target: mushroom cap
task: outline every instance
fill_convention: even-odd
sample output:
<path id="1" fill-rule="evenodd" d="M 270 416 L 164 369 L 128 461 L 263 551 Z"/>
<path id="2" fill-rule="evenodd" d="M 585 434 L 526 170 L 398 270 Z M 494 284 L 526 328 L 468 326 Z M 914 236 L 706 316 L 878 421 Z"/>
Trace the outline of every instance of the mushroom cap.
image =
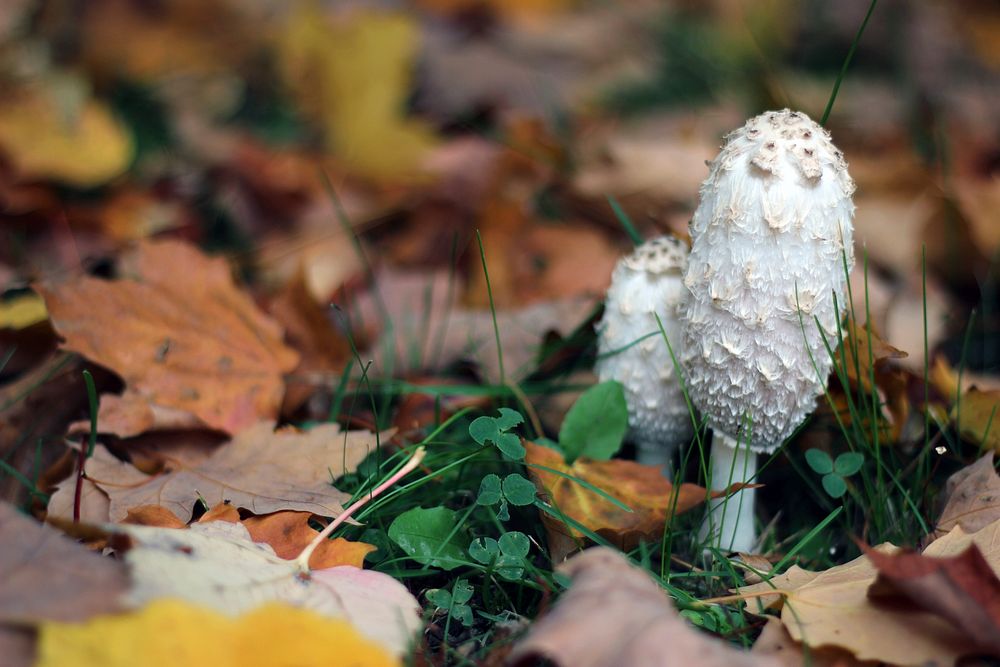
<path id="1" fill-rule="evenodd" d="M 681 338 L 677 311 L 685 292 L 682 277 L 688 250 L 684 242 L 672 236 L 664 236 L 647 241 L 617 263 L 607 295 L 604 316 L 599 325 L 598 351 L 600 356 L 595 369 L 601 381 L 616 380 L 622 383 L 629 411 L 630 437 L 639 447 L 671 449 L 674 445 L 689 440 L 693 432 L 692 423 L 669 350 L 660 333 L 655 314 L 659 315 L 676 355 Z"/>
<path id="2" fill-rule="evenodd" d="M 844 313 L 846 273 L 854 264 L 852 232 L 854 185 L 841 152 L 832 144 L 828 132 L 802 113 L 786 110 L 763 113 L 728 135 L 719 155 L 709 164 L 710 172 L 700 190 L 700 202 L 690 224 L 692 247 L 683 281 L 689 292 L 680 313 L 683 334 L 681 354 L 689 396 L 713 429 L 748 443 L 757 452 L 774 451 L 814 408 L 832 366 L 820 328 L 832 347 L 836 347 L 837 309 Z"/>

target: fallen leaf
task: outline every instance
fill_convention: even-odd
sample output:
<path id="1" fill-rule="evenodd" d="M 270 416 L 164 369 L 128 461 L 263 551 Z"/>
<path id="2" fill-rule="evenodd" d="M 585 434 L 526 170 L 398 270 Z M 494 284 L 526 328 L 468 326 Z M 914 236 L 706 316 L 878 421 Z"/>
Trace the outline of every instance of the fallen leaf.
<path id="1" fill-rule="evenodd" d="M 971 465 L 953 474 L 946 483 L 945 492 L 947 500 L 936 525 L 934 535 L 938 538 L 959 525 L 966 533 L 973 533 L 1000 519 L 1000 477 L 994 467 L 994 454 L 990 452 Z"/>
<path id="2" fill-rule="evenodd" d="M 879 663 L 868 661 L 859 661 L 847 651 L 833 647 L 822 647 L 809 650 L 793 640 L 780 620 L 772 616 L 768 616 L 763 630 L 755 642 L 751 651 L 753 655 L 772 657 L 786 667 L 800 667 L 807 665 L 818 667 L 878 667 Z"/>
<path id="3" fill-rule="evenodd" d="M 80 621 L 97 614 L 113 612 L 123 608 L 119 598 L 126 590 L 129 582 L 123 563 L 97 555 L 52 528 L 23 515 L 8 503 L 0 503 L 0 582 L 0 623 L 32 624 L 47 620 Z"/>
<path id="4" fill-rule="evenodd" d="M 100 524 L 111 520 L 111 499 L 98 483 L 102 482 L 114 484 L 116 489 L 129 490 L 143 485 L 150 478 L 131 465 L 115 457 L 103 445 L 97 445 L 93 454 L 85 463 L 86 476 L 83 480 L 79 508 L 79 517 L 82 522 L 92 524 Z M 70 476 L 58 484 L 50 497 L 47 509 L 49 519 L 73 520 L 74 514 L 76 475 L 75 463 Z M 126 507 L 115 520 L 122 520 L 128 515 Z M 78 449 L 71 449 L 75 461 Z"/>
<path id="5" fill-rule="evenodd" d="M 124 556 L 133 582 L 126 599 L 132 606 L 141 606 L 163 597 L 178 598 L 233 617 L 270 602 L 283 602 L 314 611 L 324 616 L 347 620 L 364 635 L 398 655 L 405 653 L 414 632 L 420 627 L 419 604 L 403 585 L 388 575 L 346 566 L 311 571 L 304 579 L 295 563 L 278 557 L 269 545 L 255 543 L 243 523 L 215 522 L 194 524 L 187 530 L 122 525 L 110 526 L 110 530 L 130 536 L 133 545 Z"/>
<path id="6" fill-rule="evenodd" d="M 765 581 L 737 588 L 738 593 L 746 595 L 746 601 L 749 609 L 755 612 L 762 612 L 766 609 L 781 609 L 785 600 L 785 594 L 799 588 L 817 577 L 822 573 L 803 569 L 797 565 L 792 565 L 788 570 Z"/>
<path id="7" fill-rule="evenodd" d="M 430 127 L 404 115 L 406 99 L 410 92 L 410 73 L 418 45 L 419 31 L 412 19 L 400 13 L 357 11 L 328 16 L 321 11 L 319 3 L 302 2 L 291 12 L 278 45 L 278 58 L 281 74 L 305 111 L 316 119 L 323 129 L 327 145 L 348 168 L 362 175 L 378 178 L 412 177 L 424 155 L 435 142 Z"/>
<path id="8" fill-rule="evenodd" d="M 324 374 L 328 376 L 341 374 L 345 364 L 352 356 L 350 341 L 344 333 L 335 329 L 329 315 L 329 309 L 314 298 L 307 284 L 306 268 L 302 265 L 269 305 L 269 311 L 285 328 L 288 341 L 300 355 L 300 362 L 293 375 L 294 379 L 306 373 Z M 306 402 L 314 393 L 315 387 L 309 383 L 297 383 L 291 380 L 287 385 L 283 412 L 287 414 L 294 413 L 294 409 Z"/>
<path id="9" fill-rule="evenodd" d="M 526 667 L 544 660 L 558 667 L 603 667 L 693 664 L 708 667 L 720 666 L 777 667 L 781 664 L 773 658 L 741 652 L 721 641 L 712 639 L 696 631 L 680 618 L 669 598 L 646 572 L 632 565 L 619 553 L 607 548 L 597 547 L 587 550 L 559 566 L 559 570 L 572 579 L 568 592 L 563 594 L 550 612 L 535 622 L 527 636 L 516 645 L 507 662 L 512 667 Z"/>
<path id="10" fill-rule="evenodd" d="M 568 466 L 558 451 L 525 441 L 529 472 L 539 491 L 547 496 L 556 510 L 625 549 L 633 548 L 641 540 L 654 543 L 662 534 L 670 513 L 681 514 L 705 502 L 708 496 L 707 489 L 688 483 L 683 484 L 677 493 L 658 466 L 648 466 L 625 460 L 593 461 L 581 458 Z M 570 536 L 577 541 L 584 536 L 578 530 L 548 514 L 541 514 L 548 532 Z M 594 491 L 563 475 L 575 477 L 599 489 L 631 509 L 627 511 Z M 558 471 L 561 475 L 546 469 Z"/>
<path id="11" fill-rule="evenodd" d="M 961 399 L 952 410 L 952 418 L 963 437 L 995 451 L 1000 451 L 1000 391 L 993 390 L 983 391 L 972 387 L 962 395 Z"/>
<path id="12" fill-rule="evenodd" d="M 128 438 L 156 430 L 178 430 L 195 429 L 201 426 L 201 421 L 193 414 L 184 410 L 153 404 L 135 391 L 127 390 L 121 395 L 105 394 L 100 397 L 97 422 L 98 433 L 115 435 L 120 438 Z M 69 436 L 89 433 L 91 426 L 89 418 L 75 422 L 68 427 Z"/>
<path id="13" fill-rule="evenodd" d="M 261 516 L 252 516 L 242 521 L 254 542 L 267 544 L 273 548 L 277 556 L 284 559 L 295 559 L 312 541 L 319 532 L 308 525 L 312 514 L 308 512 L 283 511 Z M 372 545 L 361 542 L 353 542 L 340 537 L 322 541 L 310 557 L 309 566 L 313 569 L 323 569 L 344 565 L 362 568 L 365 555 L 377 549 Z M 123 524 L 182 529 L 188 527 L 170 511 L 158 505 L 148 505 L 130 510 Z M 230 504 L 222 503 L 209 510 L 197 522 L 208 523 L 215 521 L 240 522 L 239 512 Z"/>
<path id="14" fill-rule="evenodd" d="M 180 600 L 161 600 L 133 613 L 100 617 L 81 624 L 47 623 L 42 626 L 39 639 L 37 667 L 130 667 L 141 664 L 147 667 L 171 667 L 182 664 L 194 667 L 267 667 L 293 664 L 300 667 L 322 667 L 344 663 L 345 656 L 350 656 L 350 664 L 362 667 L 388 667 L 401 664 L 381 646 L 362 635 L 347 622 L 324 617 L 311 611 L 275 603 L 268 604 L 234 619 Z"/>
<path id="15" fill-rule="evenodd" d="M 929 611 L 943 618 L 962 631 L 980 648 L 1000 656 L 1000 581 L 977 547 L 973 542 L 964 552 L 954 556 L 939 558 L 908 552 L 885 554 L 872 550 L 865 551 L 868 557 L 878 571 L 878 576 L 868 590 L 868 596 L 877 602 L 900 597 L 915 608 Z"/>
<path id="16" fill-rule="evenodd" d="M 793 640 L 815 648 L 833 646 L 848 650 L 859 660 L 874 660 L 896 665 L 952 665 L 959 657 L 976 651 L 966 634 L 939 616 L 909 605 L 880 605 L 868 598 L 868 591 L 878 573 L 870 559 L 864 555 L 852 561 L 819 573 L 802 571 L 773 578 L 770 582 L 738 589 L 741 594 L 766 593 L 774 587 L 785 597 L 780 618 Z M 1000 520 L 973 534 L 967 534 L 959 527 L 929 545 L 922 554 L 927 557 L 943 558 L 960 554 L 975 542 L 995 575 L 1000 569 Z M 875 548 L 881 555 L 892 555 L 899 550 L 891 544 L 886 544 Z M 748 597 L 748 604 L 753 604 L 754 595 Z"/>
<path id="17" fill-rule="evenodd" d="M 376 435 L 366 431 L 342 432 L 337 424 L 324 424 L 305 432 L 288 429 L 275 430 L 271 422 L 262 422 L 243 431 L 197 466 L 177 469 L 154 476 L 147 476 L 116 460 L 98 446 L 93 457 L 86 462 L 87 479 L 110 500 L 109 519 L 114 522 L 124 520 L 129 509 L 147 505 L 161 505 L 185 522 L 190 518 L 194 503 L 200 499 L 212 506 L 226 501 L 235 508 L 242 508 L 259 515 L 288 509 L 311 512 L 321 516 L 335 517 L 342 513 L 344 504 L 351 497 L 332 486 L 330 481 L 353 470 L 376 446 Z M 59 498 L 60 515 L 64 516 L 65 499 L 57 491 L 50 506 Z"/>
<path id="18" fill-rule="evenodd" d="M 867 591 L 877 572 L 868 557 L 862 556 L 852 561 L 820 573 L 809 581 L 787 593 L 780 617 L 793 639 L 811 647 L 834 646 L 844 648 L 861 660 L 876 660 L 898 665 L 951 665 L 968 650 L 968 641 L 962 633 L 935 615 L 910 609 L 885 608 L 875 605 L 867 596 Z M 889 544 L 879 548 L 890 554 L 897 549 Z"/>
<path id="19" fill-rule="evenodd" d="M 26 293 L 0 301 L 0 329 L 23 329 L 45 321 L 48 317 L 44 302 L 36 293 Z"/>
<path id="20" fill-rule="evenodd" d="M 175 514 L 169 510 L 159 505 L 146 505 L 130 509 L 125 518 L 121 522 L 126 524 L 181 529 L 186 527 L 186 523 L 177 518 Z"/>
<path id="21" fill-rule="evenodd" d="M 871 377 L 874 372 L 878 384 L 878 372 L 883 369 L 890 360 L 905 358 L 907 353 L 889 344 L 866 325 L 860 325 L 851 317 L 844 330 L 844 340 L 836 355 L 837 364 L 844 369 L 849 380 L 855 386 L 860 385 L 866 391 L 871 391 Z"/>
<path id="22" fill-rule="evenodd" d="M 308 525 L 312 514 L 307 512 L 283 511 L 267 515 L 250 517 L 243 521 L 253 541 L 270 545 L 278 557 L 288 559 L 295 559 L 313 540 L 319 532 Z M 361 542 L 353 542 L 339 537 L 332 539 L 324 540 L 313 553 L 309 561 L 309 567 L 315 570 L 345 565 L 361 568 L 366 555 L 376 550 L 375 546 Z"/>
<path id="23" fill-rule="evenodd" d="M 40 286 L 55 329 L 66 340 L 63 346 L 119 373 L 130 389 L 152 404 L 192 412 L 208 426 L 232 433 L 261 419 L 276 417 L 283 389 L 282 374 L 294 368 L 298 356 L 281 342 L 281 329 L 257 309 L 249 297 L 236 288 L 225 260 L 206 257 L 191 245 L 176 241 L 143 241 L 125 261 L 126 277 L 112 282 L 88 277 L 57 285 Z"/>
<path id="24" fill-rule="evenodd" d="M 133 157 L 132 139 L 127 130 L 103 103 L 88 96 L 85 91 L 88 84 L 66 75 L 38 85 L 8 91 L 0 115 L 0 149 L 12 162 L 21 176 L 26 179 L 50 179 L 81 188 L 95 187 L 124 172 Z"/>
<path id="25" fill-rule="evenodd" d="M 4 667 L 34 667 L 37 659 L 35 646 L 36 640 L 33 631 L 23 627 L 13 627 L 0 625 L 0 655 L 4 656 Z"/>
<path id="26" fill-rule="evenodd" d="M 496 312 L 496 330 L 490 309 L 470 309 L 460 306 L 451 296 L 447 271 L 435 272 L 429 279 L 426 274 L 385 269 L 378 274 L 377 285 L 388 312 L 388 318 L 379 315 L 372 294 L 362 301 L 364 321 L 392 321 L 393 331 L 383 331 L 380 340 L 368 351 L 375 359 L 374 367 L 382 372 L 402 374 L 427 368 L 444 368 L 458 361 L 467 361 L 476 363 L 487 382 L 499 382 L 501 376 L 496 345 L 496 331 L 499 330 L 506 380 L 521 380 L 536 369 L 546 334 L 553 332 L 567 336 L 592 313 L 599 300 L 594 297 L 573 297 Z M 422 347 L 414 350 L 406 346 L 406 341 L 425 341 Z M 423 304 L 429 302 L 429 314 L 414 304 Z"/>

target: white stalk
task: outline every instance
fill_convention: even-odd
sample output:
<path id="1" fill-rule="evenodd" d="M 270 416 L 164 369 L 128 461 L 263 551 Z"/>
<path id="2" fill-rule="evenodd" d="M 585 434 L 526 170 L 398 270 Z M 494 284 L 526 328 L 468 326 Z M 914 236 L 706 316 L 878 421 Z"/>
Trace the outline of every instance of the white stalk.
<path id="1" fill-rule="evenodd" d="M 648 440 L 636 441 L 636 461 L 641 464 L 660 467 L 665 478 L 673 480 L 673 460 L 677 444 L 673 442 L 665 442 Z"/>
<path id="2" fill-rule="evenodd" d="M 755 490 L 749 487 L 727 497 L 711 500 L 709 512 L 700 530 L 699 537 L 704 544 L 726 551 L 734 551 L 751 553 L 757 539 L 754 512 Z M 748 445 L 720 432 L 714 432 L 710 457 L 711 491 L 724 491 L 733 484 L 748 483 L 755 477 L 757 469 L 757 455 Z"/>

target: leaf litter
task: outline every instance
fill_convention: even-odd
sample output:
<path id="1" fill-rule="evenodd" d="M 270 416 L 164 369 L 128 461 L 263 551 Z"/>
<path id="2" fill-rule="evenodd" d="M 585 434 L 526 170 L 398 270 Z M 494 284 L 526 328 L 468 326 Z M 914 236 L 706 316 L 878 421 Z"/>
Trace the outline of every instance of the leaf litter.
<path id="1" fill-rule="evenodd" d="M 627 249 L 625 218 L 645 237 L 686 229 L 704 167 L 723 133 L 759 105 L 795 106 L 816 117 L 830 98 L 830 63 L 813 55 L 847 53 L 860 23 L 853 9 L 830 19 L 781 2 L 699 9 L 645 2 L 623 7 L 586 2 L 429 0 L 404 7 L 171 1 L 150 7 L 114 2 L 80 3 L 69 14 L 19 1 L 0 9 L 0 76 L 12 93 L 0 117 L 0 458 L 4 495 L 96 548 L 114 548 L 160 581 L 124 580 L 146 594 L 168 584 L 188 596 L 179 567 L 205 567 L 194 579 L 247 578 L 200 605 L 159 601 L 114 617 L 124 567 L 54 533 L 0 507 L 0 564 L 10 555 L 25 578 L 8 598 L 39 605 L 26 622 L 0 618 L 4 659 L 31 665 L 38 633 L 41 664 L 77 664 L 94 650 L 127 663 L 182 656 L 159 646 L 182 641 L 190 664 L 267 664 L 283 653 L 307 665 L 353 653 L 365 664 L 500 664 L 513 645 L 516 661 L 541 653 L 560 663 L 863 664 L 863 655 L 900 664 L 950 664 L 963 651 L 993 651 L 997 475 L 987 451 L 996 448 L 996 207 L 995 36 L 998 12 L 978 2 L 955 7 L 907 6 L 890 32 L 878 7 L 826 125 L 842 143 L 859 186 L 857 225 L 868 262 L 853 273 L 844 386 L 831 385 L 834 410 L 821 412 L 764 470 L 768 553 L 704 558 L 690 525 L 706 495 L 695 445 L 679 488 L 588 424 L 562 437 L 572 462 L 532 444 L 561 432 L 571 400 L 592 384 L 593 322 L 613 264 Z M 390 446 L 433 440 L 422 478 L 380 501 L 331 539 L 318 529 L 392 470 L 394 451 L 367 457 L 390 423 L 401 427 Z M 865 457 L 835 498 L 801 474 L 803 443 L 817 441 L 832 461 L 861 447 Z M 498 407 L 523 411 L 524 422 L 504 432 L 505 455 L 467 426 Z M 80 369 L 97 377 L 99 443 L 80 472 L 78 443 L 91 430 Z M 622 547 L 660 581 L 599 549 L 552 568 L 592 537 Z M 711 596 L 739 583 L 749 563 L 767 580 L 742 603 Z M 928 544 L 920 554 L 884 545 L 854 561 L 853 529 L 875 543 Z M 327 609 L 338 593 L 349 625 L 286 604 L 290 599 Z M 257 588 L 281 603 L 232 616 Z M 333 446 L 346 435 L 364 442 L 353 461 Z M 407 617 L 397 635 L 381 636 L 387 613 Z M 707 635 L 748 646 L 760 630 L 753 653 L 736 653 Z M 881 69 L 911 74 L 905 96 Z M 98 607 L 104 564 L 118 574 Z M 53 604 L 78 613 L 68 625 Z M 889 34 L 920 49 L 897 49 Z"/>

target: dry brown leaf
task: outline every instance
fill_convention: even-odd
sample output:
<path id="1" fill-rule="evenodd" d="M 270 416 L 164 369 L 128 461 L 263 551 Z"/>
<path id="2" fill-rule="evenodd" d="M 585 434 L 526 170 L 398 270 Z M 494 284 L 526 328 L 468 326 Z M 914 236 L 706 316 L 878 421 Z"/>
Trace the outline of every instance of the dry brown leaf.
<path id="1" fill-rule="evenodd" d="M 349 497 L 332 486 L 331 480 L 353 470 L 376 446 L 376 435 L 366 431 L 341 432 L 336 424 L 325 424 L 306 432 L 285 429 L 275 432 L 271 422 L 262 422 L 240 433 L 201 464 L 190 468 L 181 467 L 155 476 L 147 476 L 114 459 L 100 445 L 86 465 L 88 481 L 110 501 L 107 518 L 115 522 L 123 520 L 130 509 L 146 505 L 161 505 L 185 522 L 190 518 L 194 503 L 200 499 L 212 505 L 227 501 L 235 508 L 244 508 L 257 515 L 290 509 L 305 511 L 328 517 L 338 516 Z M 67 503 L 71 509 L 71 480 L 67 480 L 50 502 L 50 511 L 65 517 Z"/>
<path id="2" fill-rule="evenodd" d="M 838 366 L 842 365 L 850 382 L 855 385 L 859 384 L 867 391 L 871 391 L 871 377 L 874 372 L 877 384 L 879 371 L 883 369 L 890 360 L 905 358 L 907 353 L 896 348 L 882 339 L 876 331 L 869 331 L 868 325 L 858 325 L 855 319 L 850 319 L 844 330 L 844 340 L 836 357 Z"/>
<path id="3" fill-rule="evenodd" d="M 536 621 L 526 638 L 516 645 L 507 663 L 513 667 L 526 667 L 544 659 L 559 667 L 645 667 L 693 664 L 705 667 L 778 667 L 781 663 L 771 657 L 751 655 L 699 633 L 679 617 L 670 600 L 648 573 L 632 565 L 619 553 L 605 547 L 594 547 L 560 565 L 559 570 L 572 579 L 570 587 L 547 615 Z"/>
<path id="4" fill-rule="evenodd" d="M 392 372 L 399 375 L 428 368 L 441 368 L 462 360 L 476 363 L 487 381 L 498 382 L 500 377 L 493 316 L 489 309 L 465 309 L 449 299 L 448 272 L 440 271 L 430 274 L 386 269 L 380 272 L 377 283 L 393 326 L 368 352 L 375 358 L 374 369 L 378 372 Z M 496 323 L 499 330 L 507 380 L 520 380 L 535 370 L 544 337 L 551 331 L 565 336 L 582 323 L 593 311 L 598 301 L 591 297 L 578 297 L 536 304 L 522 308 L 496 311 Z M 371 294 L 361 302 L 364 322 L 383 321 Z M 429 317 L 424 315 L 424 301 L 429 303 Z M 391 350 L 392 359 L 387 358 L 386 350 Z"/>
<path id="5" fill-rule="evenodd" d="M 555 509 L 624 549 L 632 548 L 641 540 L 654 543 L 661 536 L 671 510 L 677 515 L 704 503 L 708 496 L 706 489 L 690 483 L 683 484 L 677 494 L 658 466 L 648 466 L 625 460 L 593 461 L 578 459 L 571 465 L 567 465 L 558 451 L 525 441 L 529 472 L 539 491 L 547 497 Z M 568 536 L 574 540 L 583 538 L 579 531 L 547 514 L 541 514 L 549 535 Z M 580 479 L 600 489 L 629 507 L 631 512 L 624 510 L 593 491 L 561 475 L 549 472 L 546 467 Z"/>
<path id="6" fill-rule="evenodd" d="M 810 581 L 789 592 L 780 617 L 793 639 L 813 647 L 836 646 L 849 650 L 860 660 L 878 660 L 899 665 L 950 665 L 968 649 L 968 642 L 962 633 L 935 615 L 910 609 L 882 608 L 867 598 L 867 590 L 876 577 L 876 570 L 864 555 L 853 561 L 820 573 Z M 889 554 L 896 549 L 887 544 L 884 548 Z"/>
<path id="7" fill-rule="evenodd" d="M 316 373 L 331 376 L 342 373 L 345 362 L 351 358 L 351 346 L 346 334 L 334 328 L 329 315 L 329 307 L 322 306 L 313 296 L 307 284 L 306 267 L 300 265 L 299 269 L 270 304 L 269 311 L 285 328 L 288 341 L 300 355 L 300 362 L 287 386 L 283 410 L 284 414 L 292 414 L 316 392 L 313 384 L 294 381 L 303 374 Z"/>
<path id="8" fill-rule="evenodd" d="M 821 573 L 803 569 L 797 565 L 792 565 L 787 571 L 771 578 L 767 581 L 741 587 L 737 589 L 738 593 L 747 595 L 746 601 L 749 609 L 753 611 L 762 611 L 766 609 L 780 609 L 784 604 L 786 593 L 797 589 L 816 578 Z M 779 591 L 774 593 L 769 591 Z"/>
<path id="9" fill-rule="evenodd" d="M 945 492 L 947 500 L 935 528 L 934 536 L 941 537 L 958 525 L 967 533 L 973 533 L 1000 519 L 1000 477 L 994 468 L 994 454 L 990 452 L 971 465 L 953 474 L 947 481 Z"/>
<path id="10" fill-rule="evenodd" d="M 122 609 L 118 598 L 128 587 L 126 569 L 122 563 L 96 555 L 55 530 L 21 514 L 11 505 L 0 502 L 0 582 L 0 623 L 34 623 L 45 620 L 80 621 L 97 614 L 109 613 Z"/>
<path id="11" fill-rule="evenodd" d="M 859 661 L 847 651 L 833 647 L 824 647 L 816 649 L 805 649 L 802 644 L 794 641 L 780 620 L 772 616 L 768 616 L 763 630 L 752 647 L 751 654 L 772 657 L 786 667 L 801 667 L 806 664 L 816 667 L 877 667 L 879 663 L 871 661 Z"/>
<path id="12" fill-rule="evenodd" d="M 297 364 L 297 355 L 282 343 L 280 327 L 258 310 L 249 297 L 236 288 L 225 260 L 207 257 L 186 243 L 175 241 L 140 242 L 124 263 L 128 277 L 112 282 L 85 276 L 72 282 L 40 287 L 57 332 L 66 339 L 63 346 L 111 369 L 123 377 L 130 389 L 152 404 L 192 412 L 208 426 L 232 433 L 261 419 L 276 417 L 283 389 L 282 375 Z"/>
<path id="13" fill-rule="evenodd" d="M 85 465 L 86 476 L 82 483 L 79 518 L 83 523 L 100 524 L 110 520 L 111 502 L 106 492 L 99 486 L 99 482 L 109 482 L 124 490 L 135 488 L 144 484 L 150 478 L 131 465 L 116 458 L 105 447 L 98 445 Z M 47 511 L 49 519 L 72 520 L 74 515 L 76 476 L 75 463 L 71 475 L 56 486 L 56 490 L 50 497 Z M 123 510 L 118 520 L 124 519 L 128 513 Z M 78 450 L 71 449 L 74 462 Z"/>
<path id="14" fill-rule="evenodd" d="M 132 525 L 138 525 L 180 529 L 186 527 L 186 523 L 177 518 L 174 513 L 159 505 L 146 505 L 130 509 L 122 523 Z"/>
<path id="15" fill-rule="evenodd" d="M 269 544 L 278 557 L 288 560 L 296 558 L 312 541 L 319 532 L 308 525 L 313 514 L 309 512 L 281 511 L 261 516 L 252 516 L 242 521 L 254 542 Z M 309 565 L 311 569 L 322 569 L 344 565 L 362 568 L 365 556 L 377 548 L 363 542 L 352 542 L 339 537 L 331 540 L 325 540 L 319 545 L 310 558 Z M 168 510 L 158 505 L 148 505 L 129 510 L 124 524 L 183 529 L 188 526 Z M 206 512 L 196 523 L 209 523 L 213 521 L 241 522 L 238 511 L 231 504 L 221 503 Z"/>
<path id="16" fill-rule="evenodd" d="M 105 394 L 100 397 L 97 424 L 99 433 L 115 435 L 120 438 L 128 438 L 156 430 L 182 430 L 198 428 L 203 423 L 193 414 L 186 411 L 153 404 L 133 390 L 127 390 L 121 395 Z M 89 433 L 91 426 L 89 418 L 72 423 L 67 430 L 70 436 Z"/>
<path id="17" fill-rule="evenodd" d="M 952 417 L 963 437 L 995 451 L 1000 451 L 1000 402 L 1000 391 L 995 390 L 983 391 L 972 387 L 962 395 L 961 399 L 952 410 Z"/>
<path id="18" fill-rule="evenodd" d="M 5 667 L 31 667 L 35 665 L 37 657 L 35 648 L 36 638 L 33 632 L 26 628 L 0 625 L 0 655 L 4 656 Z"/>
<path id="19" fill-rule="evenodd" d="M 813 648 L 831 646 L 840 647 L 849 651 L 859 660 L 875 660 L 897 665 L 951 665 L 960 657 L 976 650 L 962 631 L 934 614 L 908 606 L 877 604 L 868 598 L 868 590 L 876 578 L 877 570 L 865 555 L 853 561 L 820 573 L 799 572 L 794 576 L 776 577 L 770 581 L 786 597 L 780 618 L 792 638 Z M 922 555 L 939 558 L 959 555 L 975 542 L 995 574 L 1000 568 L 1000 521 L 997 521 L 970 536 L 957 527 L 925 549 Z M 765 593 L 772 587 L 767 583 L 740 588 L 740 593 Z M 876 548 L 881 554 L 893 554 L 899 549 L 887 544 Z"/>
<path id="20" fill-rule="evenodd" d="M 254 542 L 270 544 L 279 558 L 294 559 L 311 543 L 318 533 L 308 523 L 312 514 L 308 512 L 283 511 L 263 516 L 250 517 L 243 521 Z M 323 569 L 345 565 L 361 568 L 366 555 L 376 550 L 375 546 L 366 543 L 349 541 L 340 537 L 329 540 L 324 540 L 310 557 L 309 566 L 313 569 Z"/>
<path id="21" fill-rule="evenodd" d="M 941 617 L 966 633 L 974 645 L 985 651 L 1000 656 L 1000 580 L 985 559 L 977 545 L 973 543 L 958 555 L 940 558 L 909 552 L 883 554 L 870 549 L 865 553 L 878 570 L 878 576 L 868 590 L 869 597 L 879 602 L 899 600 L 918 609 L 929 611 Z"/>

